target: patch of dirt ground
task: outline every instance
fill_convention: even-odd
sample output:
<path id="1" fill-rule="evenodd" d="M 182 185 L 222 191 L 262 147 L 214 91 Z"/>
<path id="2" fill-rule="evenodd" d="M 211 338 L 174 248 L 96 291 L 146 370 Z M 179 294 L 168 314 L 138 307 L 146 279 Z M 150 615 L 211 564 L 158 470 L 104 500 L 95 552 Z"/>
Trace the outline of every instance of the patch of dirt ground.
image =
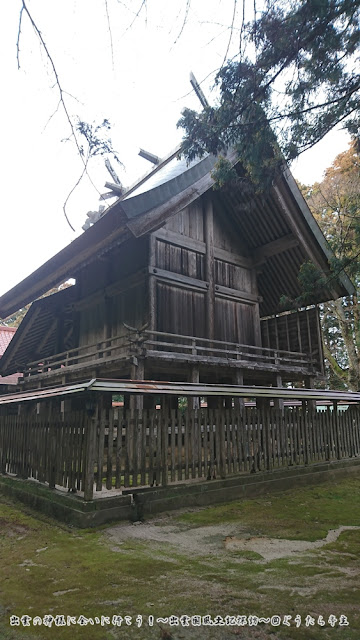
<path id="1" fill-rule="evenodd" d="M 194 528 L 185 528 L 181 525 L 173 524 L 169 525 L 163 524 L 163 519 L 159 527 L 160 521 L 141 522 L 130 524 L 120 524 L 108 529 L 105 534 L 114 551 L 121 551 L 121 545 L 127 540 L 133 540 L 145 542 L 165 543 L 174 546 L 180 551 L 200 556 L 223 553 L 234 551 L 248 551 L 257 553 L 267 562 L 273 560 L 287 557 L 318 549 L 330 543 L 335 542 L 343 531 L 350 530 L 359 530 L 360 527 L 352 526 L 341 526 L 334 530 L 330 530 L 324 539 L 313 542 L 298 540 L 291 540 L 250 535 L 246 529 L 234 523 L 202 526 Z"/>

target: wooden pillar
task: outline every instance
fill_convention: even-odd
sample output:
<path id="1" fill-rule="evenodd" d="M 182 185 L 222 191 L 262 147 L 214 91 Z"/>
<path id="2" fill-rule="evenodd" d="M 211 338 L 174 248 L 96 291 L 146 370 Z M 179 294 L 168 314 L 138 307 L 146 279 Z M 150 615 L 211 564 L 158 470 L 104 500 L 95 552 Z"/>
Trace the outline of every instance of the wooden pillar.
<path id="1" fill-rule="evenodd" d="M 130 376 L 132 380 L 144 380 L 144 360 L 133 356 L 133 360 L 131 366 Z M 129 405 L 131 414 L 133 414 L 134 410 L 139 410 L 143 409 L 143 396 L 139 394 L 139 395 L 132 394 L 130 397 L 130 401 Z"/>
<path id="2" fill-rule="evenodd" d="M 213 205 L 210 193 L 205 199 L 204 212 L 204 224 L 206 251 L 205 262 L 205 277 L 208 284 L 208 288 L 206 294 L 206 338 L 213 339 L 215 335 L 215 284 L 214 261 L 214 238 L 213 215 Z"/>
<path id="3" fill-rule="evenodd" d="M 191 365 L 190 372 L 190 382 L 198 384 L 199 382 L 199 369 L 198 365 Z M 189 407 L 193 409 L 198 409 L 200 406 L 200 397 L 190 397 L 189 402 Z"/>
<path id="4" fill-rule="evenodd" d="M 94 417 L 87 417 L 86 434 L 85 447 L 84 478 L 83 482 L 84 492 L 84 500 L 87 501 L 92 500 L 93 496 L 94 480 L 94 469 L 96 453 L 96 436 L 98 416 L 98 409 L 96 409 Z"/>
<path id="5" fill-rule="evenodd" d="M 236 369 L 235 374 L 235 384 L 238 386 L 243 386 L 244 384 L 244 379 L 243 370 L 240 369 Z M 235 397 L 234 400 L 234 408 L 236 409 L 240 409 L 241 413 L 243 410 L 245 405 L 245 401 L 244 398 L 240 397 Z"/>
<path id="6" fill-rule="evenodd" d="M 157 329 L 156 316 L 157 301 L 156 300 L 156 276 L 152 273 L 151 269 L 148 278 L 148 286 L 149 314 L 149 330 L 154 331 Z M 155 236 L 152 233 L 149 238 L 149 267 L 156 268 L 156 243 L 157 241 Z"/>
<path id="7" fill-rule="evenodd" d="M 314 387 L 314 378 L 310 376 L 309 376 L 305 378 L 305 387 L 309 389 L 313 389 Z M 308 403 L 309 410 L 316 411 L 316 401 L 314 400 L 309 400 Z"/>
<path id="8" fill-rule="evenodd" d="M 276 398 L 274 402 L 274 406 L 278 408 L 283 414 L 284 411 L 284 399 L 280 398 Z M 281 388 L 282 388 L 283 384 L 282 382 L 282 378 L 280 374 L 277 374 L 276 377 L 276 387 Z"/>

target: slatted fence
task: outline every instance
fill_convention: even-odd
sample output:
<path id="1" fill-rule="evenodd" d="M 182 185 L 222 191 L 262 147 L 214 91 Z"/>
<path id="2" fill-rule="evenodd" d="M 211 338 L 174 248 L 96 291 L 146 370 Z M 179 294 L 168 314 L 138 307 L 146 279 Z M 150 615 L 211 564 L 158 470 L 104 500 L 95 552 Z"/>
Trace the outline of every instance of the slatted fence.
<path id="1" fill-rule="evenodd" d="M 235 409 L 159 410 L 124 411 L 115 409 L 104 410 L 92 417 L 83 412 L 65 414 L 64 419 L 41 420 L 31 416 L 14 416 L 0 417 L 0 471 L 48 483 L 50 487 L 60 486 L 71 490 L 83 492 L 85 499 L 91 499 L 94 491 L 150 486 L 225 477 L 244 472 L 254 472 L 360 456 L 360 411 L 358 406 L 351 406 L 345 411 L 329 410 L 318 412 L 310 408 L 295 407 L 282 410 L 276 407 Z"/>
<path id="2" fill-rule="evenodd" d="M 328 410 L 323 412 L 298 407 L 281 410 L 273 407 L 261 409 L 249 407 L 240 411 L 220 409 L 216 410 L 204 409 L 179 411 L 145 410 L 128 413 L 121 413 L 117 419 L 112 409 L 108 418 L 105 410 L 101 416 L 94 443 L 96 454 L 95 475 L 96 489 L 110 488 L 162 485 L 190 480 L 223 477 L 243 472 L 253 472 L 297 465 L 355 457 L 360 455 L 360 412 L 356 406 L 341 412 Z"/>
<path id="3" fill-rule="evenodd" d="M 33 416 L 12 416 L 0 417 L 0 464 L 2 472 L 16 475 L 22 478 L 31 478 L 44 483 L 48 483 L 50 487 L 61 486 L 70 490 L 84 490 L 84 485 L 87 443 L 90 433 L 88 418 L 83 412 L 65 414 L 64 421 L 59 417 L 46 420 Z"/>

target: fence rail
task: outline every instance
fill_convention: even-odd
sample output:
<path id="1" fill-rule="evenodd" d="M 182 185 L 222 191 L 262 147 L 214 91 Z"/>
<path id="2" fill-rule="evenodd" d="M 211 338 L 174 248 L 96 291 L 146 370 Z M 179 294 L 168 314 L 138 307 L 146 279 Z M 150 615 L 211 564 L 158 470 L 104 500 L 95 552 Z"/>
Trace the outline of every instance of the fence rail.
<path id="1" fill-rule="evenodd" d="M 93 363 L 106 362 L 128 357 L 134 354 L 145 356 L 150 355 L 157 355 L 160 359 L 163 354 L 176 354 L 187 359 L 192 357 L 211 358 L 240 361 L 259 364 L 265 367 L 269 365 L 298 367 L 313 370 L 317 354 L 312 354 L 274 349 L 197 337 L 147 330 L 142 332 L 130 331 L 125 335 L 114 336 L 88 345 L 82 346 L 45 358 L 28 363 L 24 369 L 24 377 L 32 376 L 57 370 L 61 368 L 79 368 L 88 366 Z"/>
<path id="2" fill-rule="evenodd" d="M 85 500 L 92 499 L 94 489 L 98 491 L 158 485 L 227 476 L 244 472 L 259 471 L 360 456 L 360 411 L 358 406 L 350 406 L 346 411 L 327 410 L 322 412 L 300 407 L 287 408 L 283 411 L 274 407 L 259 409 L 249 406 L 242 410 L 204 409 L 179 411 L 149 410 L 125 412 L 114 409 L 103 411 L 94 419 L 83 413 L 65 414 L 64 421 L 55 420 L 42 421 L 29 416 L 16 416 L 0 417 L 0 471 L 48 483 L 50 487 L 60 486 L 64 488 L 84 492 Z"/>

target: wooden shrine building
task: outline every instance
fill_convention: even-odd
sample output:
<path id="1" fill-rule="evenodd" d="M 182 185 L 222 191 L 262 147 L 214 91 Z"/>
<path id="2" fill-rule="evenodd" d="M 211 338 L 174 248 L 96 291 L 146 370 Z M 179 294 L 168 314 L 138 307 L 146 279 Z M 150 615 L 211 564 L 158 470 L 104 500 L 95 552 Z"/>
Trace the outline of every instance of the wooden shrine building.
<path id="1" fill-rule="evenodd" d="M 215 159 L 209 156 L 188 166 L 173 154 L 124 195 L 88 230 L 22 282 L 0 298 L 0 316 L 5 317 L 69 278 L 75 279 L 76 285 L 34 302 L 1 360 L 1 376 L 21 371 L 24 377 L 21 388 L 28 389 L 99 377 L 226 383 L 270 386 L 317 377 L 323 375 L 323 356 L 317 303 L 354 292 L 346 274 L 318 292 L 307 308 L 293 313 L 282 313 L 280 298 L 284 295 L 294 298 L 301 293 L 298 276 L 301 265 L 309 260 L 324 273 L 328 274 L 330 250 L 287 168 L 266 195 L 255 196 L 242 183 L 223 190 L 214 190 L 211 174 Z"/>
<path id="2" fill-rule="evenodd" d="M 218 465 L 219 475 L 296 463 L 360 455 L 359 412 L 345 417 L 340 440 L 335 435 L 337 427 L 329 413 L 325 427 L 317 418 L 310 422 L 311 398 L 321 399 L 331 392 L 307 392 L 324 373 L 318 303 L 354 293 L 353 285 L 345 274 L 324 281 L 306 307 L 293 312 L 282 312 L 280 297 L 296 298 L 301 292 L 298 276 L 301 265 L 311 261 L 325 276 L 329 274 L 331 251 L 286 166 L 267 193 L 256 194 L 241 177 L 241 168 L 231 155 L 240 179 L 221 189 L 214 189 L 211 173 L 216 160 L 212 155 L 188 165 L 173 153 L 126 193 L 113 184 L 118 197 L 95 224 L 28 277 L 0 298 L 0 318 L 4 318 L 35 299 L 0 361 L 0 375 L 23 374 L 15 394 L 0 397 L 0 452 L 2 469 L 45 480 L 52 486 L 76 487 L 90 500 L 95 476 L 97 490 L 101 490 L 106 475 L 106 488 L 142 485 L 209 476 L 209 470 Z M 288 421 L 263 413 L 282 409 L 280 404 L 270 409 L 270 398 L 283 399 L 291 394 L 288 383 L 304 387 L 292 395 L 302 401 L 305 414 L 292 414 Z M 207 411 L 224 411 L 216 419 L 208 413 L 170 416 L 178 407 L 178 396 L 207 397 Z M 111 408 L 112 393 L 125 393 L 125 410 L 132 407 L 132 418 L 123 422 Z M 9 445 L 17 428 L 38 447 L 25 462 L 21 444 Z M 251 412 L 233 402 L 232 397 L 268 398 Z M 39 297 L 71 278 L 76 284 L 47 297 Z M 172 400 L 158 412 L 154 407 L 167 394 Z M 143 398 L 128 403 L 126 391 Z M 193 400 L 187 407 L 196 413 L 199 403 Z M 41 427 L 32 415 L 45 420 Z M 33 436 L 25 435 L 28 424 Z M 237 407 L 241 413 L 229 416 Z M 157 381 L 152 385 L 140 381 Z"/>

